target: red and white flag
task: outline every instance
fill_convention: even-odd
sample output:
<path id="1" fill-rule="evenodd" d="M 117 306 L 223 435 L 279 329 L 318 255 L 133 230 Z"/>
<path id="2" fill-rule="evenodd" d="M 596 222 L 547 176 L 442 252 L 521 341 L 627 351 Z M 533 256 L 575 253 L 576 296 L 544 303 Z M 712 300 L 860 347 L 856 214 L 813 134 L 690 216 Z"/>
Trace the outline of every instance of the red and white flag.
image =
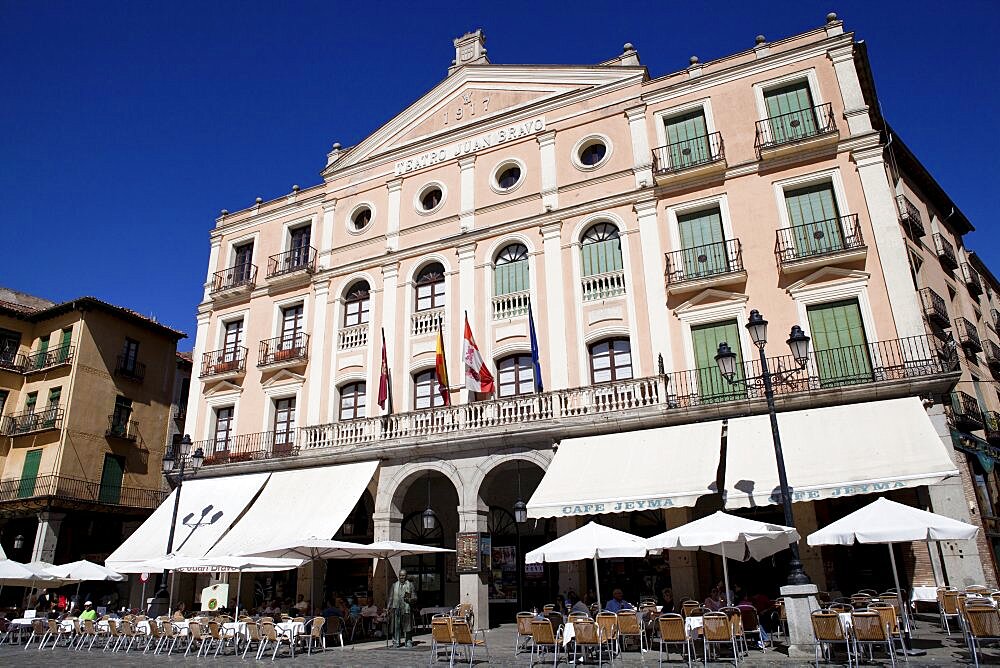
<path id="1" fill-rule="evenodd" d="M 466 388 L 472 391 L 482 393 L 492 393 L 494 389 L 494 379 L 487 367 L 473 338 L 470 326 L 466 315 L 464 332 L 463 349 L 466 383 Z"/>

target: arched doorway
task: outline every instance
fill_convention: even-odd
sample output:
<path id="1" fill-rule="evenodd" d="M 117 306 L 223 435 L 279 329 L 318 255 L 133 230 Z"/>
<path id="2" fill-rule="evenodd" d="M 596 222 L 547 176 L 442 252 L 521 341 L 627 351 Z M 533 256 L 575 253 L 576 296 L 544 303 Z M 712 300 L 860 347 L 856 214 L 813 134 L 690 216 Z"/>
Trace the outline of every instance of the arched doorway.
<path id="1" fill-rule="evenodd" d="M 400 528 L 400 539 L 404 542 L 454 549 L 456 533 L 458 529 L 458 494 L 452 482 L 440 472 L 428 469 L 414 473 L 400 488 L 402 499 L 398 506 L 403 517 Z M 455 554 L 439 554 L 402 557 L 400 567 L 406 570 L 416 590 L 418 608 L 455 605 L 459 597 L 459 579 L 455 571 Z"/>

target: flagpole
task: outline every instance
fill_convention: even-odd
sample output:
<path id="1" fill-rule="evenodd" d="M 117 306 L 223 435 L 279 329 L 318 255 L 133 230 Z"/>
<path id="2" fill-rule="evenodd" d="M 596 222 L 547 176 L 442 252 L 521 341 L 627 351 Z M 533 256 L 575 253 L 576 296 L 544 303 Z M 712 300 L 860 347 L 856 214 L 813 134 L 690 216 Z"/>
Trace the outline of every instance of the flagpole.
<path id="1" fill-rule="evenodd" d="M 448 371 L 446 351 L 446 345 L 443 336 L 443 320 L 439 322 L 439 341 L 441 345 L 441 350 L 442 366 L 445 384 L 443 396 L 446 406 L 451 406 L 450 391 L 449 387 L 450 381 Z M 440 377 L 438 380 L 442 380 Z"/>

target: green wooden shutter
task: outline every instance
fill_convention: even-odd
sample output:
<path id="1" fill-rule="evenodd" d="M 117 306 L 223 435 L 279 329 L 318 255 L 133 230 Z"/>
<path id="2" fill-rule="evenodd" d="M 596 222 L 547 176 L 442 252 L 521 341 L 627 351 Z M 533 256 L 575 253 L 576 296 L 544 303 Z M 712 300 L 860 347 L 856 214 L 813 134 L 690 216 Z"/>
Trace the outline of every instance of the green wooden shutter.
<path id="1" fill-rule="evenodd" d="M 504 263 L 496 266 L 494 274 L 495 278 L 495 295 L 499 296 L 528 290 L 528 273 L 529 269 L 527 260 L 520 260 L 520 261 Z"/>
<path id="2" fill-rule="evenodd" d="M 711 161 L 710 149 L 707 134 L 707 128 L 703 111 L 698 110 L 693 112 L 667 119 L 665 126 L 667 141 L 669 148 L 670 167 L 674 169 L 682 169 L 688 166 L 702 164 Z"/>
<path id="3" fill-rule="evenodd" d="M 50 336 L 46 336 L 40 339 L 35 365 L 36 370 L 46 366 L 46 360 Z"/>
<path id="4" fill-rule="evenodd" d="M 681 246 L 684 251 L 684 273 L 687 278 L 712 275 L 725 272 L 729 266 L 725 250 L 724 235 L 720 210 L 716 208 L 677 216 Z"/>
<path id="5" fill-rule="evenodd" d="M 72 338 L 72 327 L 62 330 L 62 334 L 58 356 L 58 363 L 64 362 L 68 359 L 69 353 L 69 348 Z"/>
<path id="6" fill-rule="evenodd" d="M 831 183 L 822 183 L 785 192 L 785 199 L 797 257 L 807 257 L 838 250 L 844 247 L 843 235 L 839 220 L 840 216 Z"/>
<path id="7" fill-rule="evenodd" d="M 27 498 L 34 495 L 36 481 L 40 464 L 42 449 L 35 449 L 26 452 L 21 475 L 18 491 L 18 498 Z"/>
<path id="8" fill-rule="evenodd" d="M 110 454 L 106 454 L 105 456 L 99 492 L 99 501 L 104 503 L 117 504 L 120 500 L 123 477 L 125 469 L 125 461 L 124 457 Z"/>
<path id="9" fill-rule="evenodd" d="M 811 337 L 821 383 L 825 387 L 872 381 L 872 364 L 857 299 L 852 299 L 811 306 L 807 310 Z"/>
<path id="10" fill-rule="evenodd" d="M 592 276 L 622 270 L 623 266 L 620 238 L 615 238 L 592 243 L 587 243 L 581 246 L 582 267 L 584 276 Z"/>
<path id="11" fill-rule="evenodd" d="M 782 143 L 813 135 L 817 128 L 813 102 L 807 80 L 765 91 L 764 97 L 773 142 Z"/>
<path id="12" fill-rule="evenodd" d="M 737 372 L 734 380 L 743 378 L 743 360 L 740 342 L 739 326 L 735 319 L 723 322 L 694 326 L 691 330 L 699 395 L 702 401 L 707 403 L 731 400 L 745 396 L 745 389 L 738 385 L 732 385 L 723 377 L 714 358 L 718 351 L 719 342 L 727 342 L 737 357 Z"/>
<path id="13" fill-rule="evenodd" d="M 55 424 L 59 405 L 61 398 L 61 387 L 50 388 L 48 398 L 48 402 L 42 416 L 43 424 L 46 428 L 52 428 Z"/>

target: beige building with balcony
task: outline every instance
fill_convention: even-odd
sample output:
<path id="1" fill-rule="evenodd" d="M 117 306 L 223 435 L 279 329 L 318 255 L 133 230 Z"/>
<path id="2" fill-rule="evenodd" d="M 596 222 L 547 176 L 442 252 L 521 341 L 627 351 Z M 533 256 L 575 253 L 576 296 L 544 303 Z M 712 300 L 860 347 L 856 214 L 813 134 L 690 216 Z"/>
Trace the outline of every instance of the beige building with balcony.
<path id="1" fill-rule="evenodd" d="M 225 518 L 199 531 L 201 554 L 309 535 L 403 540 L 456 548 L 456 533 L 490 534 L 492 567 L 467 573 L 465 556 L 404 559 L 425 606 L 472 602 L 480 622 L 593 585 L 584 564 L 523 568 L 523 553 L 581 524 L 587 516 L 648 536 L 725 505 L 779 523 L 774 460 L 753 343 L 743 326 L 752 308 L 770 320 L 772 366 L 789 372 L 777 395 L 797 527 L 803 535 L 873 500 L 876 493 L 980 524 L 995 512 L 977 504 L 976 489 L 995 499 L 995 480 L 954 448 L 1000 409 L 995 383 L 996 293 L 975 288 L 984 268 L 962 241 L 973 226 L 882 118 L 865 45 L 832 16 L 822 28 L 773 42 L 760 37 L 751 49 L 652 79 L 632 46 L 597 66 L 499 65 L 488 62 L 481 31 L 459 37 L 446 79 L 354 147 L 332 146 L 319 184 L 236 212 L 223 211 L 210 235 L 211 251 L 203 301 L 199 306 L 188 430 L 207 458 L 198 479 L 189 483 L 202 505 L 241 480 L 254 490 L 231 502 Z M 658 559 L 609 561 L 600 579 L 627 587 L 626 597 L 658 593 L 663 585 L 700 598 L 721 575 L 718 563 L 702 555 L 668 554 Z M 909 582 L 933 582 L 932 569 L 953 584 L 997 579 L 991 544 L 900 547 Z M 869 585 L 849 562 L 869 558 L 880 575 L 883 551 L 802 548 L 806 571 L 821 588 L 848 592 Z M 497 384 L 492 397 L 465 390 L 462 343 L 465 315 Z M 328 591 L 379 591 L 383 574 L 338 564 L 323 575 Z M 286 492 L 304 517 L 252 526 L 247 518 Z M 784 333 L 797 323 L 811 336 L 811 354 L 803 369 L 783 350 Z M 714 359 L 720 341 L 738 354 L 737 385 L 724 381 Z M 735 568 L 754 587 L 776 591 L 782 569 Z M 438 332 L 442 332 L 451 384 L 441 392 L 434 368 Z M 118 557 L 138 559 L 164 549 L 169 516 L 154 549 L 126 543 Z M 391 377 L 389 405 L 378 406 L 383 340 Z M 297 584 L 274 575 L 263 584 L 267 595 L 289 592 Z M 528 523 L 516 523 L 513 508 L 527 501 Z M 309 569 L 300 570 L 297 586 L 310 592 Z M 989 445 L 994 430 L 965 443 Z M 994 348 L 969 344 L 974 331 Z"/>
<path id="2" fill-rule="evenodd" d="M 0 287 L 0 509 L 0 542 L 9 558 L 25 561 L 40 560 L 63 563 L 85 558 L 101 562 L 165 497 L 160 469 L 167 437 L 169 413 L 175 375 L 177 341 L 185 336 L 142 315 L 88 296 L 59 304 Z"/>

